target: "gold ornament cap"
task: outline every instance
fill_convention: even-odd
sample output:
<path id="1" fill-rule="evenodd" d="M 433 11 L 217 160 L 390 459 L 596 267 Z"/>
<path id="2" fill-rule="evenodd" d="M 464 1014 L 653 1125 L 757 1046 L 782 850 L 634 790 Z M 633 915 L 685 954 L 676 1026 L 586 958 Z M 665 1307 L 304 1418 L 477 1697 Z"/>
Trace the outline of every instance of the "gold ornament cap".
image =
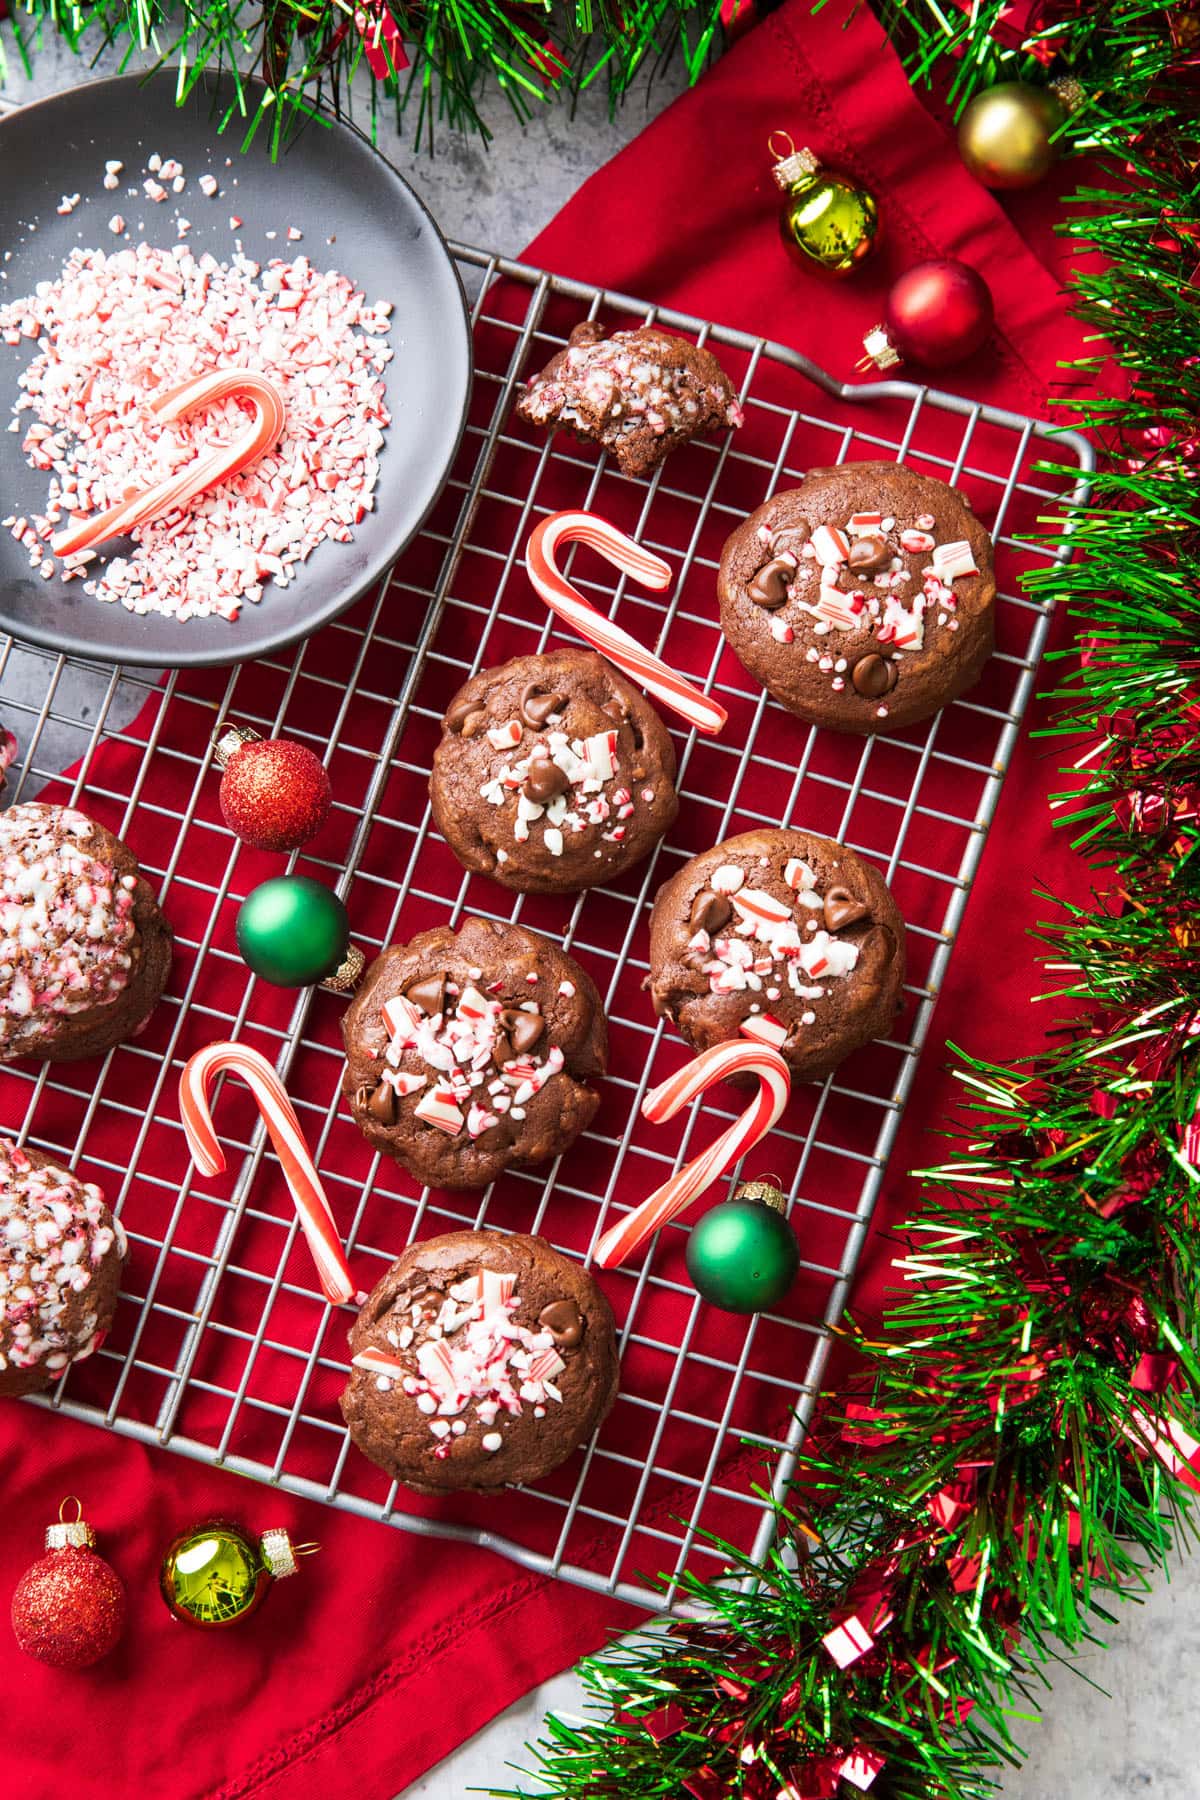
<path id="1" fill-rule="evenodd" d="M 776 1177 L 769 1175 L 740 1182 L 734 1190 L 733 1199 L 744 1200 L 760 1203 L 781 1214 L 786 1214 L 787 1204 L 786 1197 Z"/>
<path id="2" fill-rule="evenodd" d="M 873 367 L 881 372 L 899 364 L 902 359 L 889 338 L 885 325 L 881 323 L 871 329 L 863 338 L 865 355 L 855 365 L 860 372 Z"/>
<path id="3" fill-rule="evenodd" d="M 260 1547 L 265 1565 L 273 1577 L 280 1579 L 296 1574 L 298 1567 L 297 1552 L 285 1528 L 269 1528 L 260 1535 Z"/>
<path id="4" fill-rule="evenodd" d="M 1075 75 L 1065 74 L 1056 78 L 1049 83 L 1049 88 L 1069 115 L 1078 111 L 1087 98 L 1087 91 L 1081 81 Z"/>
<path id="5" fill-rule="evenodd" d="M 238 725 L 228 721 L 222 721 L 212 732 L 210 740 L 213 751 L 213 762 L 223 771 L 238 749 L 249 743 L 261 741 L 261 734 L 251 728 Z"/>
<path id="6" fill-rule="evenodd" d="M 322 990 L 338 994 L 351 992 L 357 985 L 366 965 L 365 955 L 356 945 L 350 944 L 342 961 L 335 970 L 319 984 Z"/>
<path id="7" fill-rule="evenodd" d="M 76 1496 L 68 1496 L 60 1505 L 58 1521 L 48 1525 L 45 1536 L 45 1546 L 48 1551 L 70 1547 L 94 1548 L 96 1540 L 93 1528 L 82 1516 L 82 1505 Z M 76 1517 L 70 1521 L 63 1516 L 66 1507 L 73 1503 L 76 1509 Z"/>
<path id="8" fill-rule="evenodd" d="M 773 132 L 768 142 L 769 150 L 777 159 L 772 171 L 773 178 L 780 190 L 786 192 L 818 172 L 820 164 L 814 153 L 807 147 L 797 148 L 787 132 Z"/>

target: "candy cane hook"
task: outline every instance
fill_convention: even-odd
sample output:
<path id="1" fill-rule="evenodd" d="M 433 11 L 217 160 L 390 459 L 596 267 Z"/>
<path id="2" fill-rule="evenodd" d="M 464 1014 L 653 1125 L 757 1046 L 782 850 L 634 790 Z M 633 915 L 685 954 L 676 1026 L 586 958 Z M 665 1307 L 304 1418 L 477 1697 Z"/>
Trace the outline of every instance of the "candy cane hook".
<path id="1" fill-rule="evenodd" d="M 704 1151 L 681 1168 L 626 1217 L 603 1234 L 595 1253 L 599 1267 L 610 1268 L 624 1260 L 649 1237 L 682 1211 L 772 1128 L 789 1100 L 791 1082 L 788 1064 L 772 1046 L 733 1041 L 702 1051 L 691 1063 L 651 1091 L 643 1100 L 642 1114 L 653 1123 L 665 1122 L 711 1085 L 735 1073 L 754 1073 L 760 1082 L 757 1095 L 740 1119 L 734 1122 Z"/>
<path id="2" fill-rule="evenodd" d="M 575 541 L 589 546 L 642 586 L 657 592 L 671 585 L 671 566 L 600 517 L 585 511 L 561 511 L 540 522 L 531 534 L 526 553 L 526 565 L 531 582 L 550 609 L 628 675 L 700 731 L 713 736 L 720 731 L 728 718 L 725 710 L 585 600 L 557 568 L 558 546 Z"/>
<path id="3" fill-rule="evenodd" d="M 306 1143 L 295 1110 L 273 1067 L 258 1051 L 232 1042 L 215 1042 L 191 1057 L 184 1067 L 179 1084 L 180 1111 L 189 1149 L 196 1166 L 205 1177 L 223 1173 L 227 1163 L 215 1132 L 207 1098 L 211 1081 L 222 1069 L 240 1075 L 251 1090 L 280 1161 L 316 1266 L 322 1290 L 333 1304 L 352 1300 L 356 1292 L 333 1220 L 331 1208 Z"/>
<path id="4" fill-rule="evenodd" d="M 186 468 L 148 487 L 135 490 L 121 502 L 93 518 L 76 523 L 54 537 L 52 548 L 63 557 L 126 533 L 152 518 L 181 508 L 205 490 L 231 478 L 256 462 L 281 436 L 286 416 L 283 396 L 278 387 L 266 377 L 243 370 L 229 370 L 199 376 L 156 395 L 149 403 L 149 410 L 170 423 L 203 406 L 233 396 L 249 401 L 254 411 L 254 423 L 230 443 L 199 454 Z"/>

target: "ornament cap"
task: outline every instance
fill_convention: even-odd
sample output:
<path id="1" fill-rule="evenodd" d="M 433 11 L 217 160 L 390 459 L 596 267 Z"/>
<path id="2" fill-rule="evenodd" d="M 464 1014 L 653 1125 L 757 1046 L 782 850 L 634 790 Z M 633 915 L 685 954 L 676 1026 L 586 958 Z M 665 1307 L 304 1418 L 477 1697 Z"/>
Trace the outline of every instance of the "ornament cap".
<path id="1" fill-rule="evenodd" d="M 770 1175 L 741 1182 L 735 1187 L 733 1199 L 751 1201 L 767 1206 L 771 1210 L 786 1215 L 787 1201 L 777 1177 Z"/>
<path id="2" fill-rule="evenodd" d="M 901 356 L 890 340 L 885 326 L 881 323 L 871 329 L 863 338 L 865 355 L 859 359 L 855 367 L 863 373 L 872 367 L 883 372 L 901 363 Z"/>
<path id="3" fill-rule="evenodd" d="M 250 727 L 244 727 L 228 721 L 222 721 L 212 732 L 210 740 L 213 751 L 213 760 L 217 767 L 223 770 L 237 750 L 248 743 L 261 741 L 261 735 Z"/>
<path id="4" fill-rule="evenodd" d="M 773 177 L 780 190 L 786 192 L 810 178 L 819 171 L 820 165 L 814 153 L 806 147 L 790 152 L 775 164 L 772 170 Z"/>
<path id="5" fill-rule="evenodd" d="M 335 970 L 319 984 L 323 990 L 335 993 L 344 993 L 352 991 L 358 984 L 366 964 L 365 954 L 355 945 L 351 944 L 347 948 L 344 958 Z"/>
<path id="6" fill-rule="evenodd" d="M 82 1505 L 76 1496 L 69 1496 L 60 1504 L 59 1519 L 47 1527 L 45 1537 L 45 1546 L 48 1551 L 71 1547 L 81 1547 L 94 1548 L 96 1540 L 93 1528 L 82 1516 Z M 63 1515 L 66 1507 L 73 1503 L 77 1513 L 74 1519 L 65 1519 Z"/>
<path id="7" fill-rule="evenodd" d="M 270 1528 L 261 1533 L 260 1546 L 266 1567 L 277 1580 L 296 1574 L 298 1568 L 297 1555 L 288 1532 L 282 1528 Z"/>
<path id="8" fill-rule="evenodd" d="M 1049 89 L 1056 96 L 1068 115 L 1075 113 L 1084 103 L 1087 98 L 1087 91 L 1081 81 L 1072 74 L 1064 74 L 1049 82 Z"/>

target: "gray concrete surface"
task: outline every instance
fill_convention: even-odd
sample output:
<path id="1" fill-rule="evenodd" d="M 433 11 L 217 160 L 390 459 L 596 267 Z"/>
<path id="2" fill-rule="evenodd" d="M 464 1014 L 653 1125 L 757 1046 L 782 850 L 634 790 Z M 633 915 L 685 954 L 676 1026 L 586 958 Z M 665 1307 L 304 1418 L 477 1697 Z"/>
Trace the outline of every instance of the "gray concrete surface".
<path id="1" fill-rule="evenodd" d="M 1065 1670 L 1057 1673 L 1045 1720 L 1025 1728 L 1031 1763 L 1001 1785 L 1006 1800 L 1200 1800 L 1191 1729 L 1193 1676 L 1200 1672 L 1200 1581 L 1186 1564 L 1173 1585 L 1162 1584 L 1147 1606 L 1128 1606 L 1112 1634 L 1112 1649 L 1087 1656 L 1080 1668 L 1105 1694 Z M 602 91 L 588 94 L 572 119 L 566 109 L 548 109 L 523 131 L 498 104 L 494 110 L 495 141 L 489 151 L 443 132 L 433 160 L 385 128 L 380 143 L 422 195 L 448 235 L 514 255 L 594 171 L 638 131 L 648 115 L 667 103 L 679 84 L 668 77 L 610 119 Z M 526 1766 L 525 1742 L 536 1734 L 546 1709 L 576 1710 L 579 1686 L 569 1672 L 530 1694 L 408 1791 L 406 1800 L 458 1800 L 471 1790 L 513 1783 L 512 1765 Z M 55 42 L 38 55 L 31 81 L 12 65 L 0 107 L 48 94 L 77 81 L 114 72 L 116 58 L 103 56 L 92 69 Z M 0 671 L 0 706 L 11 693 L 39 703 L 47 681 L 45 660 L 17 651 Z M 72 674 L 56 700 L 55 710 L 90 727 L 108 686 L 104 677 Z M 65 724 L 46 728 L 38 761 L 46 774 L 79 753 L 87 736 Z M 140 697 L 132 690 L 113 698 L 111 722 L 131 715 Z"/>

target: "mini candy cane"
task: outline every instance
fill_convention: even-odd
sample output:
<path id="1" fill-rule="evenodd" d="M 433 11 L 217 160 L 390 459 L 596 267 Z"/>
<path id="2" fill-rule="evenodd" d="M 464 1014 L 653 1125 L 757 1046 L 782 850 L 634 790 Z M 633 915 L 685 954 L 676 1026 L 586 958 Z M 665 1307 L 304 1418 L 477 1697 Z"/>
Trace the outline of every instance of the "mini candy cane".
<path id="1" fill-rule="evenodd" d="M 179 1085 L 180 1111 L 190 1152 L 199 1171 L 208 1177 L 223 1172 L 227 1163 L 215 1133 L 208 1103 L 208 1089 L 212 1078 L 223 1069 L 239 1074 L 250 1087 L 283 1168 L 305 1234 L 315 1261 L 322 1290 L 331 1302 L 342 1303 L 355 1297 L 355 1289 L 334 1224 L 331 1208 L 306 1144 L 296 1113 L 274 1069 L 258 1051 L 232 1042 L 215 1042 L 192 1056 L 184 1066 Z"/>
<path id="2" fill-rule="evenodd" d="M 667 1120 L 714 1083 L 732 1074 L 751 1073 L 759 1077 L 759 1093 L 740 1119 L 728 1127 L 707 1149 L 676 1172 L 636 1209 L 602 1236 L 596 1251 L 596 1263 L 605 1268 L 617 1265 L 686 1207 L 772 1128 L 788 1101 L 791 1086 L 788 1065 L 778 1050 L 768 1045 L 737 1041 L 716 1045 L 698 1055 L 690 1064 L 652 1090 L 643 1101 L 642 1114 L 656 1124 Z"/>
<path id="3" fill-rule="evenodd" d="M 240 473 L 259 459 L 281 436 L 285 419 L 284 399 L 278 387 L 266 377 L 241 369 L 204 374 L 154 396 L 148 409 L 169 423 L 201 407 L 235 395 L 250 402 L 255 412 L 254 424 L 230 443 L 201 454 L 177 474 L 130 494 L 125 500 L 92 519 L 81 521 L 55 536 L 52 546 L 59 556 L 70 555 L 127 532 L 154 517 L 182 508 L 200 493 Z"/>
<path id="4" fill-rule="evenodd" d="M 560 544 L 579 541 L 592 548 L 641 585 L 657 592 L 669 586 L 672 577 L 669 565 L 598 516 L 584 511 L 565 511 L 553 515 L 536 525 L 526 550 L 526 563 L 531 582 L 551 610 L 631 677 L 697 729 L 711 736 L 721 731 L 728 712 L 586 601 L 560 572 L 555 561 Z"/>

